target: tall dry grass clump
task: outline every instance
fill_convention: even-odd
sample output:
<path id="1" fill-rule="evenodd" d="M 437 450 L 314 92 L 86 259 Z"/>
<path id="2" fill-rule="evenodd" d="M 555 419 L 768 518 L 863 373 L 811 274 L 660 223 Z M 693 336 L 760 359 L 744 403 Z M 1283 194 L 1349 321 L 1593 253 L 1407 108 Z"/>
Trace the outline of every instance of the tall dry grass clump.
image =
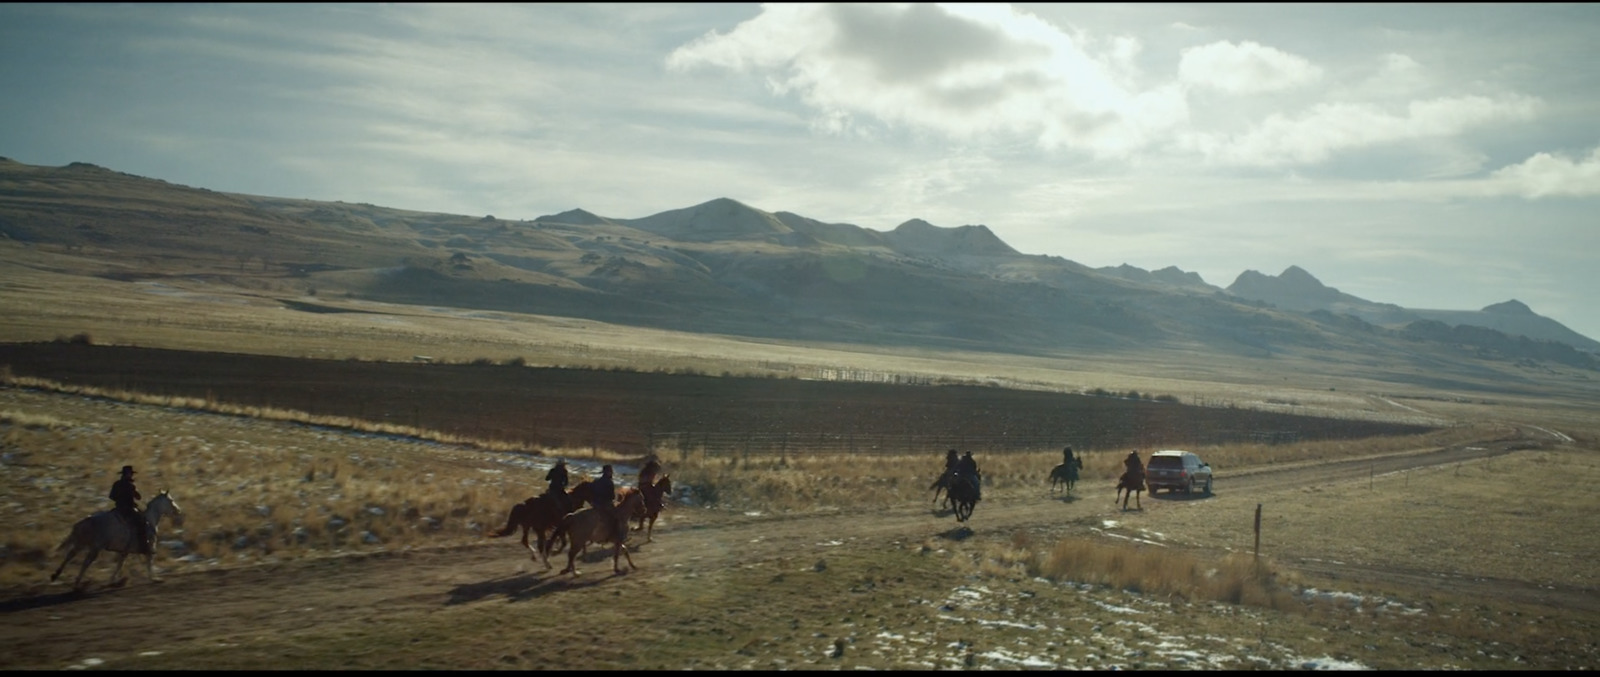
<path id="1" fill-rule="evenodd" d="M 1232 552 L 1217 562 L 1206 562 L 1189 553 L 1153 545 L 1103 543 L 1087 540 L 1066 540 L 1037 555 L 1029 566 L 1030 573 L 1048 578 L 1108 586 L 1152 595 L 1173 597 L 1187 601 L 1213 601 L 1285 610 L 1303 606 L 1280 580 L 1280 575 L 1268 560 Z"/>

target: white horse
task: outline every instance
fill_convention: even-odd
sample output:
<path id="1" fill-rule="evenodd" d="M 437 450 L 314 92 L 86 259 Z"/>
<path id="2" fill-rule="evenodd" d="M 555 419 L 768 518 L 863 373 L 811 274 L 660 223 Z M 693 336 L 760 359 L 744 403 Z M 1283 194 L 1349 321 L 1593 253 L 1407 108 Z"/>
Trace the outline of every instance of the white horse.
<path id="1" fill-rule="evenodd" d="M 129 553 L 137 551 L 136 535 L 123 517 L 111 510 L 95 513 L 78 521 L 67 538 L 58 546 L 57 551 L 70 548 L 60 567 L 52 574 L 51 580 L 55 582 L 66 566 L 80 550 L 87 553 L 73 588 L 80 587 L 85 574 L 102 550 L 119 553 L 111 580 L 113 585 L 124 581 L 120 577 L 124 561 Z M 159 525 L 163 518 L 170 514 L 175 525 L 183 526 L 183 512 L 167 490 L 163 490 L 148 502 L 143 512 L 152 545 L 152 554 L 145 555 L 146 577 L 153 582 L 153 553 Z"/>

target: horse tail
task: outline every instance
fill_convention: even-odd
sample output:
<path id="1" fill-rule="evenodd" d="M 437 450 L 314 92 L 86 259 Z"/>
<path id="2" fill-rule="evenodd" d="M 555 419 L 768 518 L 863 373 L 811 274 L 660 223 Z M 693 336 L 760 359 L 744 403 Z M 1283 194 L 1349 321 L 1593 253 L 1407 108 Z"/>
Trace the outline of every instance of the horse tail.
<path id="1" fill-rule="evenodd" d="M 516 531 L 517 525 L 525 520 L 525 514 L 528 509 L 527 503 L 520 503 L 513 506 L 510 511 L 506 525 L 500 530 L 487 534 L 490 537 L 504 537 L 510 535 Z"/>

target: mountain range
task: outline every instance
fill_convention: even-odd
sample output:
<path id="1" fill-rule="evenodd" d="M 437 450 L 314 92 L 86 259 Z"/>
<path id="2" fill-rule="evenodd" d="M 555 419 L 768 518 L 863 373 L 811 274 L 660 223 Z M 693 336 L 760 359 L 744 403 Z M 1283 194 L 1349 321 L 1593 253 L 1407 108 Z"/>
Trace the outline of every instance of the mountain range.
<path id="1" fill-rule="evenodd" d="M 1156 348 L 1263 358 L 1285 353 L 1385 354 L 1411 360 L 1422 349 L 1434 359 L 1538 360 L 1600 370 L 1600 344 L 1511 299 L 1477 310 L 1409 309 L 1343 294 L 1295 265 L 1275 277 L 1247 270 L 1225 289 L 1172 266 L 1151 272 L 1127 265 L 1094 269 L 1061 257 L 1019 253 L 982 224 L 943 228 L 914 218 L 887 232 L 760 209 L 726 198 L 639 218 L 606 217 L 580 208 L 527 220 L 421 212 L 370 205 L 222 193 L 118 172 L 87 163 L 45 168 L 0 158 L 0 247 L 57 252 L 83 262 L 92 275 L 131 281 L 180 276 L 237 285 L 267 278 L 282 280 L 330 305 L 353 299 L 581 317 L 621 324 L 776 339 L 984 350 L 1042 355 Z"/>

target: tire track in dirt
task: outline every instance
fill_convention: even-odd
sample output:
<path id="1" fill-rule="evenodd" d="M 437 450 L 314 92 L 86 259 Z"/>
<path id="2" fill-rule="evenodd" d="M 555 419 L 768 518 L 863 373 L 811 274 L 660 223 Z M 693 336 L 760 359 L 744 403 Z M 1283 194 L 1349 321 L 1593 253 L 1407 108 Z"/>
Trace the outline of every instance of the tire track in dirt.
<path id="1" fill-rule="evenodd" d="M 578 580 L 557 575 L 566 557 L 556 556 L 548 573 L 510 540 L 453 547 L 330 557 L 172 575 L 153 586 L 136 573 L 125 588 L 72 593 L 62 586 L 10 592 L 1 604 L 0 669 L 59 669 L 86 656 L 132 655 L 159 642 L 225 642 L 236 639 L 356 623 L 375 614 L 423 614 L 448 606 L 540 597 L 611 580 L 609 549 L 584 560 Z M 679 509 L 657 528 L 663 536 L 632 548 L 639 569 L 618 579 L 623 585 L 682 574 L 688 566 L 699 572 L 781 558 L 826 557 L 826 542 L 916 543 L 942 539 L 1000 538 L 1020 529 L 1051 529 L 1121 513 L 1109 487 L 1080 483 L 1072 501 L 1001 497 L 982 502 L 966 526 L 924 503 L 882 511 L 856 510 L 756 517 L 708 510 Z M 1462 444 L 1442 449 L 1258 470 L 1218 479 L 1218 489 L 1249 495 L 1315 484 L 1354 481 L 1369 475 L 1488 458 L 1540 445 L 1521 436 Z M 1427 572 L 1387 570 L 1325 562 L 1300 562 L 1293 565 L 1321 575 L 1448 588 L 1482 596 L 1594 609 L 1594 592 L 1553 590 L 1521 582 L 1447 578 Z M 150 619 L 161 619 L 159 637 L 141 629 Z"/>

